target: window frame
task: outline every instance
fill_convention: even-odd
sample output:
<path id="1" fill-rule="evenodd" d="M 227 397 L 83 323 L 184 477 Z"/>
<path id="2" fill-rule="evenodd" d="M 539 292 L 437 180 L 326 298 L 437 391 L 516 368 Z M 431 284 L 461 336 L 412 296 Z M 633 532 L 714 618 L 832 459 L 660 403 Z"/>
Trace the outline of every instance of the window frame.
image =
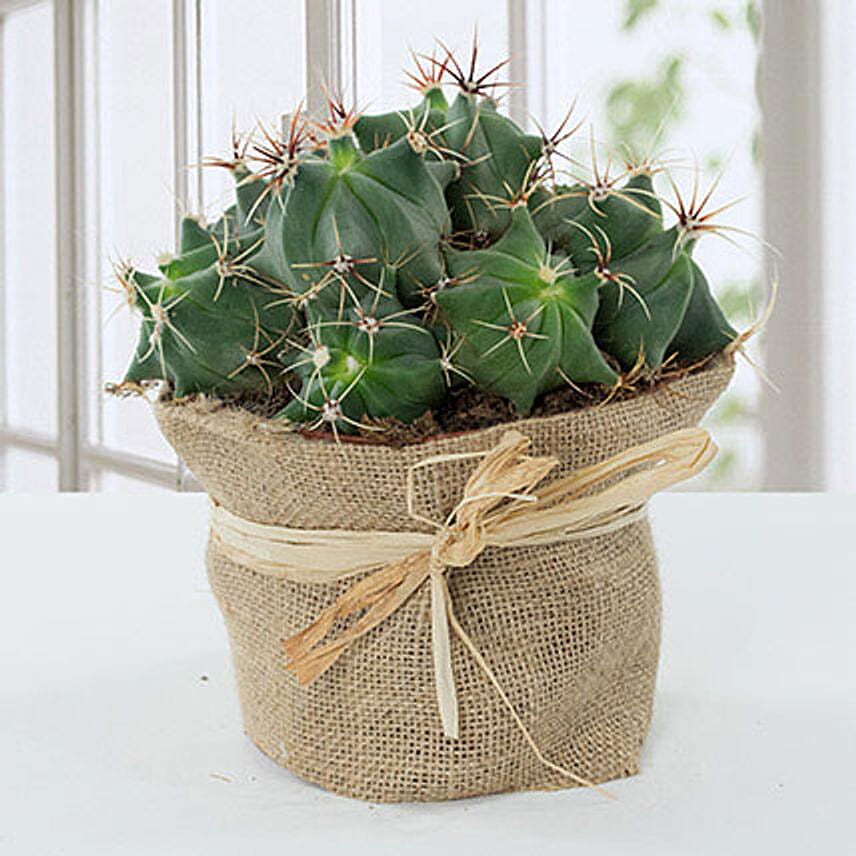
<path id="1" fill-rule="evenodd" d="M 846 437 L 821 396 L 821 372 L 826 352 L 823 339 L 824 299 L 820 273 L 811 270 L 811 258 L 826 258 L 822 189 L 823 114 L 832 112 L 831 102 L 818 99 L 824 43 L 819 0 L 764 0 L 763 71 L 760 81 L 766 134 L 762 185 L 765 239 L 774 246 L 789 247 L 798 242 L 808 249 L 779 265 L 780 297 L 769 327 L 765 355 L 766 370 L 784 386 L 782 393 L 763 392 L 760 417 L 765 439 L 764 486 L 771 489 L 818 489 L 835 480 L 842 454 L 852 463 L 854 420 Z M 85 27 L 97 27 L 98 0 L 0 0 L 0 34 L 7 14 L 47 1 L 53 8 L 55 80 L 54 88 L 57 225 L 57 264 L 58 420 L 56 437 L 9 426 L 5 371 L 0 372 L 0 478 L 7 447 L 51 455 L 57 461 L 59 490 L 83 491 L 98 472 L 109 471 L 182 491 L 197 486 L 177 459 L 173 465 L 89 441 L 85 436 L 91 387 L 96 381 L 87 369 L 85 347 L 86 321 L 83 289 L 85 251 L 81 237 L 91 216 L 83 201 L 85 120 Z M 172 30 L 174 138 L 174 183 L 177 198 L 201 203 L 201 179 L 186 165 L 201 162 L 201 19 L 204 0 L 171 0 Z M 323 105 L 322 79 L 357 99 L 357 35 L 359 0 L 304 0 L 307 106 L 311 111 Z M 544 10 L 543 0 L 506 0 L 512 80 L 527 82 L 527 45 L 537 46 Z M 538 104 L 539 94 L 522 87 L 513 90 L 509 110 L 518 121 L 527 119 L 527 98 Z M 0 365 L 6 366 L 4 267 L 0 246 Z M 848 389 L 856 380 L 855 364 L 843 376 Z M 177 235 L 181 213 L 175 204 L 174 227 Z M 787 202 L 796 197 L 802 202 L 795 211 Z M 802 287 L 814 277 L 817 288 Z M 3 166 L 0 134 L 0 181 Z M 0 230 L 5 210 L 0 206 Z M 834 421 L 838 433 L 829 434 Z M 777 178 L 788 175 L 787 185 Z"/>

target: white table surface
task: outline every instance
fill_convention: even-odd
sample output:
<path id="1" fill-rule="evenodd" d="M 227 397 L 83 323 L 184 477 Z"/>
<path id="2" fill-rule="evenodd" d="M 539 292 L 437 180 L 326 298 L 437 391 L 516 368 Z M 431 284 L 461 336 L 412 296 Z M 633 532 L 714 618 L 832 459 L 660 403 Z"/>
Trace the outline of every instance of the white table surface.
<path id="1" fill-rule="evenodd" d="M 588 790 L 506 795 L 441 804 L 373 805 L 336 797 L 298 780 L 259 753 L 243 736 L 224 631 L 201 565 L 207 508 L 203 495 L 0 496 L 0 533 L 4 559 L 0 624 L 0 854 L 265 856 L 269 854 L 458 853 L 554 853 L 645 855 L 854 853 L 856 684 L 853 663 L 856 646 L 856 496 L 668 494 L 652 505 L 665 597 L 664 653 L 654 722 L 642 761 L 642 775 L 609 785 L 616 802 Z"/>

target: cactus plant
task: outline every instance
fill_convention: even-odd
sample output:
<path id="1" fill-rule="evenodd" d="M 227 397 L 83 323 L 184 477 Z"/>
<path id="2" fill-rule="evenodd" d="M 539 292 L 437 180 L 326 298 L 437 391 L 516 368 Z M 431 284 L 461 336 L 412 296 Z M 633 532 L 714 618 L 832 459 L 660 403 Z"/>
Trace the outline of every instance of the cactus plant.
<path id="1" fill-rule="evenodd" d="M 443 47 L 442 56 L 415 56 L 416 70 L 409 77 L 422 98 L 413 108 L 365 117 L 328 94 L 327 116 L 311 120 L 299 106 L 276 132 L 266 129 L 234 142 L 231 157 L 209 161 L 234 175 L 237 201 L 211 225 L 190 217 L 182 222 L 178 255 L 160 260 L 158 277 L 122 265 L 119 276 L 129 304 L 142 314 L 140 339 L 125 382 L 167 381 L 176 397 L 202 392 L 220 395 L 263 391 L 291 396 L 279 415 L 304 427 L 352 431 L 387 416 L 408 422 L 441 405 L 450 386 L 469 383 L 510 400 L 519 414 L 527 415 L 540 395 L 563 385 L 600 385 L 605 393 L 641 374 L 654 375 L 664 366 L 691 366 L 738 340 L 691 254 L 700 236 L 722 230 L 705 210 L 714 189 L 685 203 L 664 166 L 649 158 L 625 159 L 619 173 L 600 162 L 591 136 L 591 174 L 561 183 L 554 162 L 562 143 L 579 128 L 568 128 L 570 111 L 554 135 L 527 133 L 497 108 L 495 69 L 478 72 L 476 44 L 468 64 Z M 674 202 L 657 193 L 654 179 L 661 171 L 673 186 Z M 458 91 L 449 102 L 443 89 L 451 86 Z"/>

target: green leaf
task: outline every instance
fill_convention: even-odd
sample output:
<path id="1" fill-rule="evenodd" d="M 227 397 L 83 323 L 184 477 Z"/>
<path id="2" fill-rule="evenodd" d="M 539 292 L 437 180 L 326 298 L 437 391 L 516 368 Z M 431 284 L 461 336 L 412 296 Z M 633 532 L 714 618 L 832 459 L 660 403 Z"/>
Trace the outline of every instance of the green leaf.
<path id="1" fill-rule="evenodd" d="M 748 0 L 745 9 L 745 19 L 750 32 L 756 44 L 760 41 L 762 21 L 762 14 L 756 0 Z"/>
<path id="2" fill-rule="evenodd" d="M 626 79 L 613 85 L 607 93 L 605 108 L 610 137 L 615 146 L 626 146 L 643 151 L 681 117 L 686 99 L 686 93 L 682 77 L 684 58 L 678 54 L 665 58 L 654 76 L 648 79 Z"/>
<path id="3" fill-rule="evenodd" d="M 622 21 L 620 26 L 623 31 L 628 32 L 632 31 L 644 17 L 656 9 L 659 4 L 659 0 L 625 0 Z"/>
<path id="4" fill-rule="evenodd" d="M 731 29 L 731 20 L 727 14 L 727 13 L 720 9 L 714 9 L 710 11 L 710 17 L 713 23 L 720 29 L 724 31 L 727 31 Z"/>

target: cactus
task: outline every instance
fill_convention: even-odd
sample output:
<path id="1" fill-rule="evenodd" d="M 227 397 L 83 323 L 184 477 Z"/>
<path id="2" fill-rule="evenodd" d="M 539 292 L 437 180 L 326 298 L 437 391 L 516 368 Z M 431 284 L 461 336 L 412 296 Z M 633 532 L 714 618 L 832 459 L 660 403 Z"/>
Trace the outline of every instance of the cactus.
<path id="1" fill-rule="evenodd" d="M 414 108 L 403 111 L 394 111 L 375 116 L 360 116 L 354 124 L 354 132 L 361 149 L 367 153 L 390 145 L 406 135 L 409 127 L 419 128 L 427 135 L 437 137 L 444 130 L 446 112 L 449 106 L 442 88 L 449 60 L 440 63 L 434 56 L 424 59 L 413 53 L 416 72 L 405 72 L 409 79 L 408 86 L 416 90 L 423 98 Z"/>
<path id="2" fill-rule="evenodd" d="M 448 216 L 442 190 L 454 173 L 453 165 L 438 164 L 439 169 L 429 169 L 424 154 L 433 146 L 429 137 L 418 125 L 411 125 L 403 137 L 367 154 L 360 149 L 353 132 L 356 117 L 331 100 L 331 118 L 322 126 L 327 138 L 326 158 L 310 157 L 303 160 L 269 212 L 266 223 L 264 247 L 256 266 L 285 290 L 300 296 L 300 303 L 311 319 L 334 313 L 340 315 L 348 301 L 358 301 L 369 293 L 382 268 L 390 269 L 399 294 L 406 305 L 418 304 L 423 284 L 435 281 L 442 274 L 439 247 Z"/>
<path id="3" fill-rule="evenodd" d="M 312 121 L 299 106 L 278 129 L 233 138 L 231 157 L 208 162 L 232 172 L 237 199 L 212 225 L 188 216 L 181 224 L 178 254 L 160 259 L 158 276 L 122 266 L 118 274 L 128 303 L 142 315 L 139 343 L 125 380 L 130 385 L 159 380 L 170 383 L 174 395 L 263 393 L 291 398 L 278 415 L 309 430 L 357 431 L 387 417 L 409 422 L 442 404 L 450 386 L 469 383 L 510 400 L 519 414 L 528 414 L 541 394 L 565 384 L 601 386 L 603 395 L 641 374 L 655 376 L 664 364 L 690 367 L 737 340 L 691 253 L 700 236 L 728 229 L 711 221 L 720 211 L 704 212 L 714 189 L 685 203 L 672 182 L 674 202 L 659 196 L 654 185 L 659 172 L 671 183 L 667 167 L 648 158 L 625 159 L 619 171 L 601 161 L 591 136 L 591 174 L 561 183 L 554 163 L 562 145 L 580 126 L 569 127 L 572 109 L 554 134 L 528 134 L 498 109 L 496 73 L 504 63 L 481 73 L 475 41 L 471 58 L 463 64 L 445 47 L 441 57 L 415 55 L 416 70 L 408 75 L 421 100 L 411 108 L 373 116 L 360 115 L 329 93 L 326 117 Z M 458 91 L 450 101 L 443 90 L 450 85 Z"/>
<path id="4" fill-rule="evenodd" d="M 599 280 L 595 274 L 576 276 L 568 258 L 551 255 L 529 212 L 524 199 L 509 207 L 510 224 L 501 238 L 488 249 L 468 251 L 447 251 L 447 266 L 453 277 L 472 278 L 437 294 L 436 301 L 463 344 L 459 354 L 460 365 L 480 386 L 510 399 L 521 413 L 528 413 L 537 395 L 566 381 L 612 384 L 618 377 L 597 348 L 591 330 L 598 306 Z"/>
<path id="5" fill-rule="evenodd" d="M 610 179 L 610 165 L 601 174 L 592 141 L 592 180 L 533 194 L 529 205 L 536 223 L 544 235 L 565 253 L 579 273 L 594 271 L 601 283 L 599 305 L 592 332 L 598 345 L 628 371 L 641 362 L 650 371 L 658 368 L 673 354 L 689 364 L 723 349 L 738 336 L 718 307 L 698 266 L 690 258 L 695 241 L 706 231 L 715 232 L 726 227 L 711 224 L 704 210 L 714 188 L 698 202 L 698 186 L 694 187 L 692 201 L 686 206 L 673 182 L 676 203 L 664 202 L 678 220 L 667 230 L 663 228 L 661 199 L 654 192 L 653 177 L 661 168 L 644 157 L 640 162 L 626 161 L 624 175 Z"/>
<path id="6" fill-rule="evenodd" d="M 223 251 L 212 264 L 170 276 L 155 277 L 125 267 L 119 274 L 130 305 L 141 312 L 142 320 L 138 346 L 125 378 L 128 384 L 156 379 L 171 381 L 177 397 L 199 392 L 223 394 L 260 390 L 273 394 L 274 381 L 281 367 L 276 355 L 295 321 L 289 306 L 270 307 L 270 293 L 244 265 L 256 245 L 246 246 L 233 239 L 234 250 Z M 182 267 L 187 255 L 179 255 L 168 267 Z"/>
<path id="7" fill-rule="evenodd" d="M 381 312 L 379 306 L 349 308 L 341 320 L 317 323 L 310 329 L 308 346 L 294 345 L 299 356 L 290 367 L 301 378 L 301 390 L 283 411 L 283 416 L 296 422 L 310 421 L 317 427 L 327 424 L 333 429 L 358 427 L 363 416 L 380 417 L 393 416 L 403 421 L 411 421 L 441 401 L 444 391 L 438 347 L 434 335 L 403 307 L 396 311 L 387 304 Z"/>

